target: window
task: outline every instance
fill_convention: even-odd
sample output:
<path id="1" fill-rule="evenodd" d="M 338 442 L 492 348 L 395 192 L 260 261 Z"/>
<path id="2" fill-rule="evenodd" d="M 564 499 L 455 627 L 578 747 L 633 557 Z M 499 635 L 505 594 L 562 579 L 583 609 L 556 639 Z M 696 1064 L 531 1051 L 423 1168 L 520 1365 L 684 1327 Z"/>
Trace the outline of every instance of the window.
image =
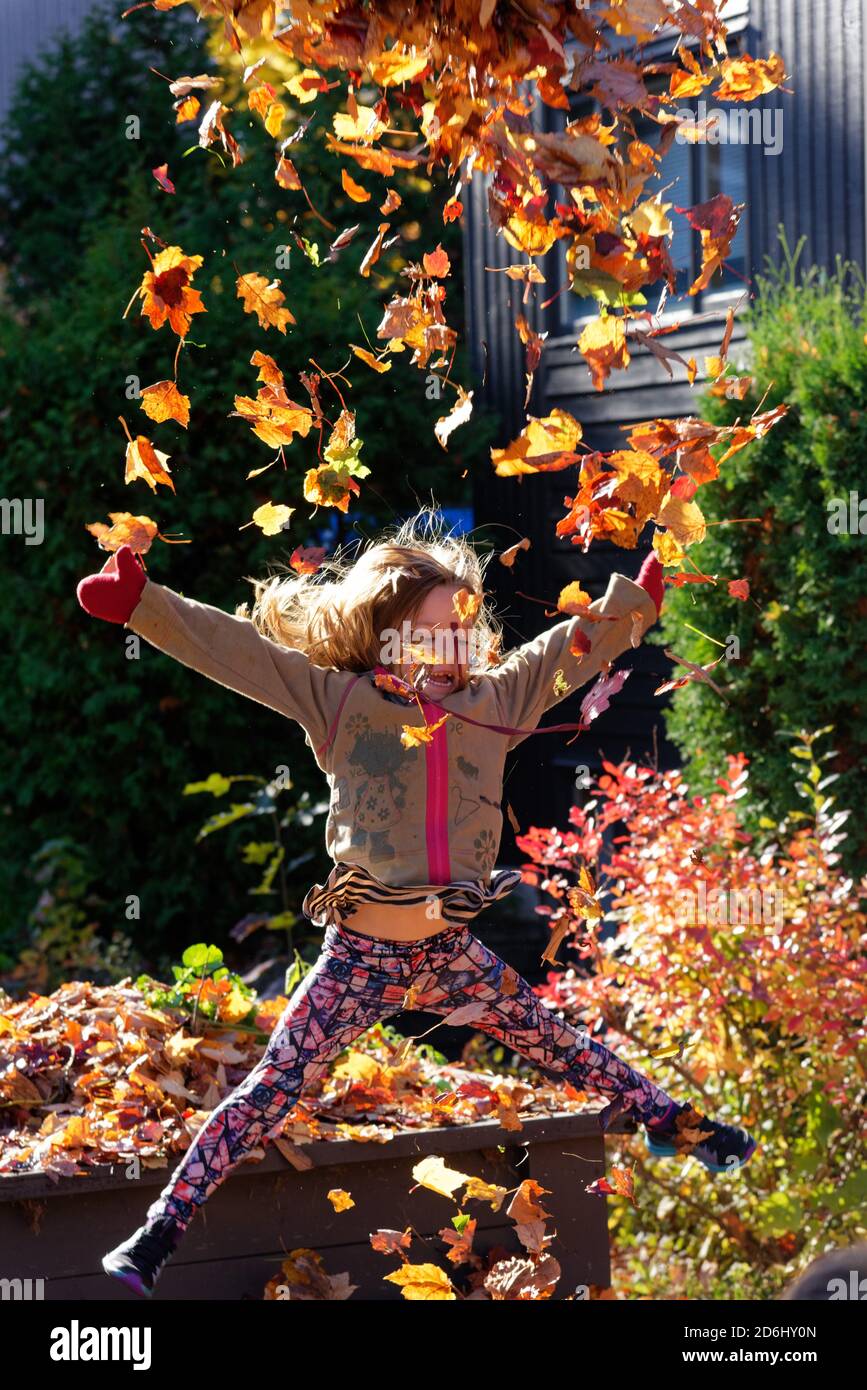
<path id="1" fill-rule="evenodd" d="M 693 143 L 673 141 L 662 161 L 659 173 L 645 183 L 646 198 L 665 190 L 661 201 L 672 204 L 669 214 L 675 231 L 668 248 L 676 271 L 676 291 L 668 297 L 663 321 L 674 321 L 705 310 L 716 302 L 735 298 L 748 277 L 748 246 L 747 211 L 742 214 L 740 224 L 723 267 L 715 273 L 708 289 L 690 298 L 687 291 L 701 271 L 701 237 L 674 207 L 688 208 L 707 201 L 724 191 L 735 204 L 747 202 L 747 149 L 743 143 Z M 557 331 L 572 334 L 579 323 L 597 315 L 599 307 L 595 298 L 580 296 L 565 288 L 556 300 Z M 651 119 L 635 117 L 636 136 L 656 148 L 659 144 L 663 129 Z M 597 102 L 587 99 L 575 104 L 571 117 L 575 119 L 599 109 Z M 648 309 L 655 310 L 664 281 L 644 288 Z M 560 286 L 569 285 L 564 242 L 558 242 Z M 701 115 L 697 100 L 680 101 L 675 109 Z M 650 91 L 668 90 L 665 78 L 646 82 Z M 557 201 L 570 202 L 567 189 L 557 186 Z"/>

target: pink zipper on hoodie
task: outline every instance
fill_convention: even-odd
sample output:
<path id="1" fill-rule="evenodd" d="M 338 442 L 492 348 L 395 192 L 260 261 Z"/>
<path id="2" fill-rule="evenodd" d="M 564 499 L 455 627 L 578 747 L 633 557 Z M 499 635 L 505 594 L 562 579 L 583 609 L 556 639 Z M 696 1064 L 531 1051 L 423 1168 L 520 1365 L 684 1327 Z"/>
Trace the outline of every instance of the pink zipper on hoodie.
<path id="1" fill-rule="evenodd" d="M 451 882 L 450 858 L 448 832 L 448 738 L 446 721 L 434 733 L 425 748 L 426 768 L 426 795 L 425 822 L 429 880 L 431 884 L 445 885 Z M 463 721 L 504 734 L 524 734 L 582 730 L 587 726 L 582 723 L 564 723 L 531 730 L 518 727 L 496 725 L 474 719 L 462 713 L 459 717 Z M 326 739 L 316 750 L 317 756 L 321 755 L 333 740 L 348 694 L 362 676 L 357 674 L 344 690 Z M 432 723 L 448 711 L 446 706 L 420 696 L 425 723 Z M 374 667 L 375 674 L 390 675 L 397 686 L 403 686 L 408 704 L 415 703 L 416 692 L 410 684 L 395 677 L 385 666 Z"/>
<path id="2" fill-rule="evenodd" d="M 426 813 L 425 820 L 429 883 L 445 885 L 451 882 L 451 874 L 447 823 L 448 813 L 448 739 L 446 722 L 436 729 L 425 749 L 426 763 Z M 438 705 L 421 698 L 426 722 L 434 722 L 438 716 Z M 433 718 L 429 720 L 428 711 L 432 712 Z"/>

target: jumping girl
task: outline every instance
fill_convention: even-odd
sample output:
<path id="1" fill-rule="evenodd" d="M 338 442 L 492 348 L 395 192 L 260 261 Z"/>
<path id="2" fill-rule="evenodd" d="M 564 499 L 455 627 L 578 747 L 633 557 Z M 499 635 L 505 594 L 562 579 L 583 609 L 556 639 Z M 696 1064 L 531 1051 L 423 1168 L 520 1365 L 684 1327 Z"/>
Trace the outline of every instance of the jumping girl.
<path id="1" fill-rule="evenodd" d="M 90 614 L 125 626 L 186 666 L 299 722 L 331 789 L 325 844 L 335 864 L 324 885 L 313 885 L 303 901 L 305 916 L 325 929 L 322 952 L 289 1001 L 261 1060 L 244 1081 L 210 1113 L 137 1232 L 103 1258 L 103 1268 L 146 1297 L 196 1212 L 252 1148 L 280 1132 L 285 1116 L 342 1051 L 378 1021 L 399 1013 L 410 985 L 415 1007 L 445 1015 L 467 1003 L 485 1004 L 476 1026 L 547 1071 L 594 1090 L 640 1119 L 653 1154 L 674 1154 L 681 1104 L 603 1045 L 543 1007 L 530 985 L 469 930 L 471 918 L 520 883 L 520 870 L 494 871 L 502 825 L 501 799 L 505 755 L 535 731 L 544 712 L 608 667 L 628 646 L 639 613 L 641 634 L 656 620 L 663 598 L 662 570 L 654 555 L 645 562 L 636 581 L 616 573 L 589 613 L 559 622 L 494 665 L 490 654 L 500 633 L 483 592 L 484 563 L 464 539 L 446 533 L 423 512 L 349 559 L 338 554 L 315 574 L 256 581 L 252 615 L 227 613 L 152 581 L 127 545 L 78 585 L 79 602 Z M 746 1131 L 702 1117 L 701 1130 L 710 1134 L 690 1151 L 713 1172 L 746 1164 L 757 1144 Z M 407 725 L 424 730 L 420 741 L 404 735 Z"/>

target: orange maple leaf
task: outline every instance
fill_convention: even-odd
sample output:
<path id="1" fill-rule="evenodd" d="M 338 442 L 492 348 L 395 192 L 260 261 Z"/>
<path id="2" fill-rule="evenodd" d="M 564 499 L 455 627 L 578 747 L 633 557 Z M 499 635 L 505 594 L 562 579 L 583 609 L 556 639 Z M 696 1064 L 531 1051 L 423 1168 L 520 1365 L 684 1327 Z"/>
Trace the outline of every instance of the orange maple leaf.
<path id="1" fill-rule="evenodd" d="M 237 297 L 242 299 L 245 313 L 255 313 L 262 328 L 276 327 L 280 332 L 285 334 L 287 324 L 294 324 L 297 320 L 284 304 L 285 297 L 276 279 L 270 282 L 263 276 L 255 273 L 249 273 L 238 277 L 236 286 Z"/>
<path id="2" fill-rule="evenodd" d="M 181 340 L 188 334 L 193 314 L 206 312 L 199 291 L 193 288 L 191 282 L 195 272 L 204 263 L 201 255 L 187 256 L 178 246 L 169 246 L 160 251 L 152 262 L 152 269 L 146 272 L 135 297 L 142 297 L 142 314 L 148 318 L 153 328 L 157 330 L 167 321 Z"/>

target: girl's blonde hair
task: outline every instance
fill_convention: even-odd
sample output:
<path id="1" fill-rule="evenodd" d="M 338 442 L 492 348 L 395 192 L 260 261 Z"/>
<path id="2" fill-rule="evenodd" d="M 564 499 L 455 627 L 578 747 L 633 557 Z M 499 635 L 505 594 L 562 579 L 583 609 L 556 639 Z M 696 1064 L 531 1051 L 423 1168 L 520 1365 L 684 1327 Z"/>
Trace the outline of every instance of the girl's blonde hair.
<path id="1" fill-rule="evenodd" d="M 235 609 L 240 616 L 250 617 L 260 632 L 286 647 L 304 651 L 315 665 L 358 672 L 368 671 L 382 662 L 383 634 L 400 629 L 404 619 L 412 620 L 430 590 L 443 583 L 466 589 L 481 599 L 473 625 L 473 649 L 477 654 L 471 664 L 470 676 L 497 663 L 502 631 L 484 596 L 483 581 L 490 555 L 480 557 L 469 542 L 445 529 L 444 521 L 434 507 L 425 507 L 399 526 L 386 530 L 351 556 L 348 547 L 341 548 L 312 575 L 289 572 L 286 577 L 274 575 L 264 580 L 251 579 L 256 597 L 251 610 L 244 604 Z"/>

